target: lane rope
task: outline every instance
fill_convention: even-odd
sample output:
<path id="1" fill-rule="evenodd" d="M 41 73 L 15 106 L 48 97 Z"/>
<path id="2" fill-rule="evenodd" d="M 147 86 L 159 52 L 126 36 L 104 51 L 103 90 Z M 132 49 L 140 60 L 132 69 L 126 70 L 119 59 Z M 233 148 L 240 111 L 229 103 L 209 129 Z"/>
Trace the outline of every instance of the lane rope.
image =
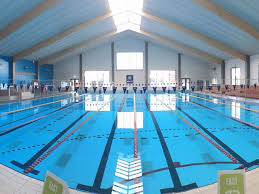
<path id="1" fill-rule="evenodd" d="M 2 130 L 0 130 L 0 134 L 2 134 L 4 132 L 9 131 L 16 128 L 23 126 L 24 126 L 31 123 L 46 117 L 53 114 L 59 112 L 57 111 L 61 111 L 60 110 L 56 110 L 47 114 L 34 119 L 26 122 L 24 123 L 19 124 L 15 126 Z M 85 101 L 83 100 L 79 103 L 71 104 L 71 106 L 65 107 L 62 109 L 61 110 L 64 110 L 71 107 L 72 106 L 77 105 L 83 102 L 87 102 L 89 99 L 85 100 Z"/>
<path id="2" fill-rule="evenodd" d="M 137 130 L 136 115 L 136 95 L 134 92 L 134 157 L 136 162 L 138 159 L 138 145 Z M 134 179 L 134 183 L 137 184 L 140 182 L 139 177 L 138 177 Z"/>
<path id="3" fill-rule="evenodd" d="M 30 166 L 26 169 L 25 168 L 24 173 L 26 173 L 26 174 L 33 170 L 34 168 L 48 156 L 58 147 L 72 135 L 88 121 L 99 112 L 102 108 L 108 104 L 114 99 L 118 96 L 115 96 L 96 111 L 90 116 L 84 120 L 81 124 L 72 131 L 61 140 L 47 152 L 37 160 Z"/>
<path id="4" fill-rule="evenodd" d="M 21 109 L 11 111 L 0 113 L 0 115 L 4 115 L 8 114 L 22 111 L 32 109 L 38 107 L 47 105 L 59 102 L 65 100 L 70 99 L 75 97 L 73 96 L 71 97 L 66 98 L 59 100 L 55 101 L 42 104 L 29 107 Z M 81 94 L 80 96 L 82 96 Z"/>
<path id="5" fill-rule="evenodd" d="M 158 100 L 163 104 L 177 116 L 180 118 L 191 127 L 195 130 L 201 135 L 208 141 L 213 145 L 220 151 L 235 163 L 237 163 L 237 161 L 232 155 L 228 153 L 224 150 L 218 145 L 210 139 L 203 133 L 189 122 L 176 112 L 171 109 L 171 107 L 170 107 L 164 103 L 159 99 Z"/>
<path id="6" fill-rule="evenodd" d="M 257 110 L 253 109 L 240 106 L 235 106 L 237 105 L 228 104 L 223 102 L 219 102 L 218 100 L 217 104 L 221 104 L 229 106 L 232 106 L 246 110 L 247 110 L 258 113 L 259 111 L 259 110 Z M 200 97 L 193 95 L 190 94 L 191 97 L 192 95 L 192 97 L 201 99 L 212 102 L 215 104 L 213 101 L 213 100 L 208 99 L 201 97 Z"/>

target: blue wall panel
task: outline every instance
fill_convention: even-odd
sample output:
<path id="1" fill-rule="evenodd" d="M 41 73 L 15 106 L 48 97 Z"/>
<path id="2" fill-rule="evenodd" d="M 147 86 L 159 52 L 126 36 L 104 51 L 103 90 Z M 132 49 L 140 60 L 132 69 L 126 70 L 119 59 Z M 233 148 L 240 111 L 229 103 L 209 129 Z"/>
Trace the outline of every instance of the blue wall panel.
<path id="1" fill-rule="evenodd" d="M 17 61 L 15 64 L 15 72 L 24 73 L 34 73 L 36 74 L 36 67 L 35 63 L 29 60 L 22 59 L 22 60 Z M 36 75 L 27 75 L 16 74 L 15 76 L 15 80 L 16 84 L 27 83 L 31 83 L 31 81 L 36 79 Z"/>
<path id="2" fill-rule="evenodd" d="M 10 65 L 11 59 L 10 57 L 0 56 L 0 83 L 9 83 L 10 79 Z"/>
<path id="3" fill-rule="evenodd" d="M 53 64 L 44 64 L 40 66 L 39 70 L 39 74 L 40 82 L 44 84 L 51 85 L 53 80 L 54 75 L 53 68 L 54 70 Z"/>

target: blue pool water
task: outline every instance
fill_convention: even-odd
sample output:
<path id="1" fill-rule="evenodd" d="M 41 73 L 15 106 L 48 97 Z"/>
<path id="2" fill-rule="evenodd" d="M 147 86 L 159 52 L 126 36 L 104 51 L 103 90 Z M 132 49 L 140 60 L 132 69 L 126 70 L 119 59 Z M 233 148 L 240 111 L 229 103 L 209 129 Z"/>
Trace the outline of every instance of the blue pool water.
<path id="1" fill-rule="evenodd" d="M 79 99 L 71 96 L 71 94 L 4 105 L 0 105 L 0 163 L 22 173 L 32 167 L 26 175 L 43 181 L 47 170 L 62 178 L 71 187 L 95 193 L 110 192 L 115 182 L 129 186 L 134 184 L 134 180 L 126 180 L 117 174 L 118 166 L 118 159 L 127 162 L 134 161 L 134 142 L 138 144 L 138 158 L 141 164 L 141 176 L 139 180 L 143 185 L 143 193 L 159 193 L 165 191 L 182 191 L 210 184 L 217 181 L 217 170 L 230 170 L 238 168 L 243 165 L 249 169 L 257 168 L 259 164 L 259 103 L 246 103 L 219 98 L 215 98 L 207 95 L 193 93 L 189 94 L 166 94 L 149 92 L 143 95 L 138 92 L 135 96 L 133 93 L 125 94 L 118 92 L 114 94 L 82 94 Z M 137 127 L 137 139 L 134 140 L 134 120 Z M 134 118 L 134 103 L 137 111 Z M 61 141 L 66 137 L 65 141 Z"/>

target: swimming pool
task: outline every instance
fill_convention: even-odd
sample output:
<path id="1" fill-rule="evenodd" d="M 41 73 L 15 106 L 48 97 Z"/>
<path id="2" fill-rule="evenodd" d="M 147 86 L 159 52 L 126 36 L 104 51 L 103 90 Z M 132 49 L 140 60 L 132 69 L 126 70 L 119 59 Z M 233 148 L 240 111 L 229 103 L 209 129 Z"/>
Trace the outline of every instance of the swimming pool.
<path id="1" fill-rule="evenodd" d="M 259 104 L 235 101 L 218 98 L 196 93 L 184 94 L 180 93 L 168 94 L 148 92 L 144 94 L 130 92 L 126 94 L 119 92 L 115 94 L 81 94 L 80 99 L 74 97 L 70 94 L 59 96 L 4 105 L 0 105 L 0 163 L 36 179 L 43 180 L 47 170 L 55 174 L 67 182 L 69 187 L 95 193 L 104 193 L 124 191 L 137 191 L 145 193 L 175 192 L 187 190 L 217 182 L 217 170 L 228 170 L 245 167 L 251 169 L 258 167 L 259 163 Z"/>

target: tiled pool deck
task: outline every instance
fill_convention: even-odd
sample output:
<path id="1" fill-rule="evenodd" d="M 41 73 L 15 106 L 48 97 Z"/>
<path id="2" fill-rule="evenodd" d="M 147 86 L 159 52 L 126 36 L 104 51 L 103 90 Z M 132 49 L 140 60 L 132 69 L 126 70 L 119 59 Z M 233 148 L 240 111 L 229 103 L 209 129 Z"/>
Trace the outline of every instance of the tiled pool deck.
<path id="1" fill-rule="evenodd" d="M 43 182 L 29 177 L 15 171 L 1 164 L 0 165 L 0 194 L 42 194 Z M 246 173 L 246 184 L 247 190 L 246 194 L 259 194 L 259 168 L 250 171 Z M 186 194 L 217 194 L 217 183 L 216 183 L 185 192 L 183 193 Z M 82 192 L 72 189 L 70 189 L 70 194 L 84 194 L 86 193 Z"/>

